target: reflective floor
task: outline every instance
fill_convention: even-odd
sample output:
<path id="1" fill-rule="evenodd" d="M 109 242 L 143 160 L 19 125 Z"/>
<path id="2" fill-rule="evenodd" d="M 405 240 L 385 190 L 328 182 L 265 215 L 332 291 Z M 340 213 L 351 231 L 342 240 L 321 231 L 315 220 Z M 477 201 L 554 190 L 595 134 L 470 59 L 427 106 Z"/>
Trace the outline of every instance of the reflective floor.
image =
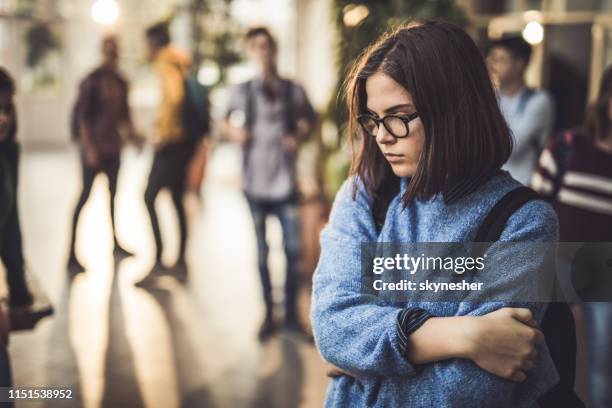
<path id="1" fill-rule="evenodd" d="M 220 146 L 212 156 L 201 204 L 191 197 L 188 201 L 191 240 L 188 247 L 189 281 L 184 285 L 169 277 L 162 279 L 154 289 L 140 289 L 132 285 L 151 268 L 153 242 L 142 196 L 152 153 L 125 152 L 119 183 L 117 210 L 119 241 L 138 255 L 121 260 L 113 260 L 107 185 L 103 176 L 97 178 L 79 225 L 77 255 L 88 270 L 70 282 L 65 267 L 71 213 L 79 192 L 80 170 L 75 150 L 41 152 L 26 150 L 22 156 L 20 202 L 25 249 L 29 270 L 47 292 L 56 309 L 55 316 L 42 321 L 34 331 L 12 334 L 10 347 L 15 385 L 66 387 L 73 389 L 74 399 L 70 402 L 23 403 L 17 406 L 155 407 L 317 407 L 322 405 L 327 384 L 323 365 L 314 347 L 284 333 L 263 344 L 257 342 L 256 333 L 263 314 L 256 264 L 255 239 L 247 207 L 239 190 L 239 154 L 232 146 Z M 176 223 L 168 195 L 161 194 L 157 201 L 166 248 L 165 261 L 171 265 L 178 249 Z M 272 250 L 271 268 L 281 297 L 284 261 L 281 248 L 280 228 L 272 221 L 270 238 Z M 305 287 L 301 302 L 305 321 L 308 313 L 308 291 Z"/>

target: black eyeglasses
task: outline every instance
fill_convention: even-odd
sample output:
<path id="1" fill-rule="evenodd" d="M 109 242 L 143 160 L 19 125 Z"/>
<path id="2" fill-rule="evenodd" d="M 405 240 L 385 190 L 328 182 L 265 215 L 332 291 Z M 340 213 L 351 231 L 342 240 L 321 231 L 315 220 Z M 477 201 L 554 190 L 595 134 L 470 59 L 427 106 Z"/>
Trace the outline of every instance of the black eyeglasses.
<path id="1" fill-rule="evenodd" d="M 417 111 L 409 115 L 393 114 L 378 118 L 370 114 L 359 115 L 356 119 L 366 134 L 375 138 L 379 129 L 380 123 L 382 123 L 386 130 L 395 138 L 403 138 L 409 136 L 409 122 L 410 122 L 420 116 Z"/>

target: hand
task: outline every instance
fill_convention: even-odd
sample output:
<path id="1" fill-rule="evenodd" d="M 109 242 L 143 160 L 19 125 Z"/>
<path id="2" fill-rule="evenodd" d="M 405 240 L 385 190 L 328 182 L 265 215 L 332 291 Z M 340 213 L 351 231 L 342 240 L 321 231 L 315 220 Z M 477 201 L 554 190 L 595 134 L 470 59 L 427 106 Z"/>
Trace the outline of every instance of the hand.
<path id="1" fill-rule="evenodd" d="M 544 336 L 541 331 L 535 328 L 537 324 L 534 319 L 530 310 L 522 308 L 503 308 L 488 314 L 470 319 L 472 326 L 467 333 L 469 343 L 467 357 L 472 360 L 481 368 L 493 374 L 512 381 L 519 382 L 524 381 L 527 377 L 526 372 L 534 366 L 534 361 L 537 355 L 536 344 L 544 342 Z"/>
<path id="2" fill-rule="evenodd" d="M 326 363 L 326 375 L 331 378 L 338 377 L 344 375 L 346 375 L 355 378 L 355 375 L 352 374 L 330 363 Z"/>
<path id="3" fill-rule="evenodd" d="M 281 145 L 285 152 L 290 153 L 294 153 L 296 152 L 298 147 L 298 143 L 296 137 L 292 135 L 284 135 L 280 140 Z"/>
<path id="4" fill-rule="evenodd" d="M 98 153 L 93 149 L 90 148 L 85 150 L 85 158 L 86 162 L 90 167 L 94 167 L 95 168 L 99 166 L 100 160 Z"/>

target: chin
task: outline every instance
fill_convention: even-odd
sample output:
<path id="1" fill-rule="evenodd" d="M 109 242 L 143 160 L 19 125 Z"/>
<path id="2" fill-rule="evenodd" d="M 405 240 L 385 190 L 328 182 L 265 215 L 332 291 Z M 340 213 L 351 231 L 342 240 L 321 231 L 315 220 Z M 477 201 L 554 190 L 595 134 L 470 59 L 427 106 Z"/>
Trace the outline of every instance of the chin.
<path id="1" fill-rule="evenodd" d="M 400 165 L 391 165 L 392 170 L 395 175 L 402 178 L 409 177 L 413 176 L 415 174 L 416 168 L 415 166 L 404 164 Z"/>

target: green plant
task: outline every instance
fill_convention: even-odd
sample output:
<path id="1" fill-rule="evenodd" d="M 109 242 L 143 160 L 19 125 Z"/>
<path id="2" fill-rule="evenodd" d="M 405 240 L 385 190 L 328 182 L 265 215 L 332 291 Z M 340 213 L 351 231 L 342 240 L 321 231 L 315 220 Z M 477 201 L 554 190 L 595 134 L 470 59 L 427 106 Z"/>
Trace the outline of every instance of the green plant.
<path id="1" fill-rule="evenodd" d="M 192 54 L 194 66 L 198 67 L 206 60 L 214 62 L 219 67 L 219 79 L 214 86 L 225 83 L 227 69 L 242 59 L 240 52 L 236 49 L 235 45 L 242 34 L 237 26 L 233 24 L 230 9 L 231 0 L 192 0 L 189 7 L 191 20 L 193 45 Z"/>
<path id="2" fill-rule="evenodd" d="M 49 26 L 44 23 L 35 23 L 27 30 L 26 35 L 27 52 L 26 63 L 28 67 L 33 68 L 37 66 L 44 58 L 51 51 L 59 48 L 59 40 Z"/>

